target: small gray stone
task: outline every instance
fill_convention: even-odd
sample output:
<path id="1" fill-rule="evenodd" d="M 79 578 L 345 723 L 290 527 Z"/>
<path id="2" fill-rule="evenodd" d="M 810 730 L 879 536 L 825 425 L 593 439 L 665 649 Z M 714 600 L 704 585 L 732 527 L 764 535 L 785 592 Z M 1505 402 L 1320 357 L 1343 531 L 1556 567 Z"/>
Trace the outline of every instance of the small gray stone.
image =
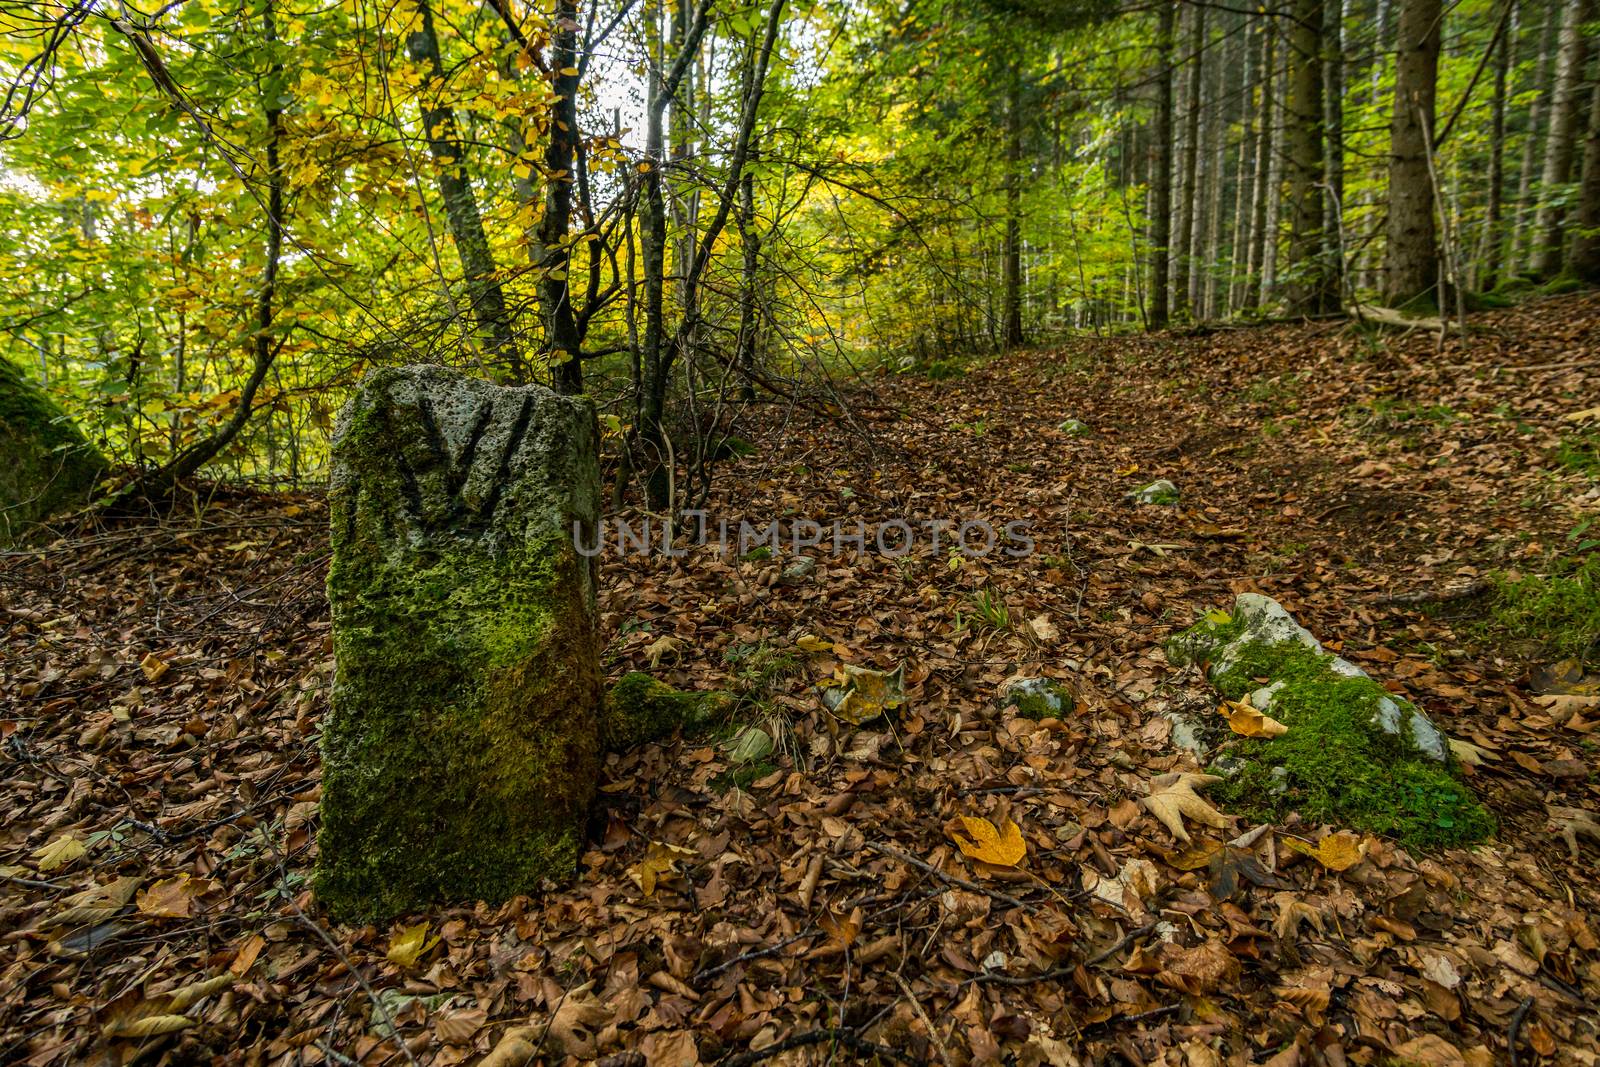
<path id="1" fill-rule="evenodd" d="M 1179 491 L 1173 483 L 1166 479 L 1159 479 L 1126 494 L 1133 503 L 1143 505 L 1175 505 L 1179 499 Z"/>
<path id="2" fill-rule="evenodd" d="M 816 561 L 814 557 L 802 556 L 797 558 L 785 567 L 781 576 L 783 580 L 792 582 L 801 580 L 812 574 L 816 568 Z"/>
<path id="3" fill-rule="evenodd" d="M 1074 417 L 1066 419 L 1057 426 L 1058 432 L 1074 437 L 1084 436 L 1092 432 L 1088 424 Z"/>

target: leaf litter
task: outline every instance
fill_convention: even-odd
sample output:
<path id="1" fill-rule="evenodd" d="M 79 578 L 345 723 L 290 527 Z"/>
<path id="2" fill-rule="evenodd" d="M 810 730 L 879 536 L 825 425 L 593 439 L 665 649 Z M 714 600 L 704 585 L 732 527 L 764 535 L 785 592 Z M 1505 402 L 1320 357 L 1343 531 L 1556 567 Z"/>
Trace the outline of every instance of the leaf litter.
<path id="1" fill-rule="evenodd" d="M 319 497 L 217 489 L 197 521 L 121 520 L 0 561 L 8 653 L 0 662 L 9 809 L 1 858 L 8 934 L 2 1056 L 8 1062 L 331 1064 L 715 1063 L 796 1043 L 771 1062 L 822 1063 L 847 1035 L 850 1062 L 1295 1064 L 1503 1062 L 1514 1020 L 1523 1061 L 1592 1063 L 1600 949 L 1594 930 L 1597 791 L 1581 702 L 1538 702 L 1523 660 L 1484 646 L 1408 597 L 1508 566 L 1532 568 L 1594 504 L 1594 484 L 1547 461 L 1573 400 L 1600 389 L 1592 357 L 1600 299 L 1577 295 L 1482 315 L 1472 341 L 1401 338 L 1374 358 L 1334 323 L 1095 341 L 983 362 L 960 380 L 868 379 L 857 392 L 870 443 L 821 413 L 750 428 L 765 447 L 726 468 L 711 503 L 733 516 L 798 509 L 820 521 L 1029 517 L 1039 543 L 1027 558 L 829 558 L 800 580 L 779 582 L 786 559 L 606 559 L 603 608 L 610 670 L 647 669 L 685 689 L 740 686 L 726 653 L 748 647 L 796 648 L 803 665 L 753 695 L 785 737 L 762 776 L 729 786 L 727 749 L 700 737 L 676 738 L 609 757 L 588 850 L 574 884 L 504 904 L 443 906 L 387 930 L 329 925 L 308 891 L 318 801 L 316 739 L 332 670 L 324 597 L 326 511 Z M 1462 765 L 1500 822 L 1497 838 L 1474 850 L 1415 856 L 1389 842 L 1295 822 L 1239 831 L 1207 802 L 1195 759 L 1173 745 L 1166 710 L 1216 707 L 1199 676 L 1166 667 L 1160 641 L 1229 594 L 1249 589 L 1279 597 L 1338 653 L 1386 677 L 1480 758 Z M 1057 677 L 1080 695 L 1069 715 L 1039 723 L 1004 708 L 998 694 L 1013 677 Z M 901 701 L 870 688 L 845 717 L 818 706 L 817 689 L 845 665 L 899 678 Z M 1376 411 L 1395 397 L 1470 414 L 1378 433 Z M 1133 509 L 1122 498 L 1138 472 L 1184 486 L 1180 507 Z M 978 589 L 1006 607 L 1017 625 L 970 625 Z M 981 416 L 997 426 L 978 455 L 948 428 Z M 1054 430 L 1069 408 L 1104 432 L 1071 438 Z M 1289 399 L 1248 387 L 1264 379 L 1297 383 Z M 982 851 L 980 876 L 945 826 Z"/>

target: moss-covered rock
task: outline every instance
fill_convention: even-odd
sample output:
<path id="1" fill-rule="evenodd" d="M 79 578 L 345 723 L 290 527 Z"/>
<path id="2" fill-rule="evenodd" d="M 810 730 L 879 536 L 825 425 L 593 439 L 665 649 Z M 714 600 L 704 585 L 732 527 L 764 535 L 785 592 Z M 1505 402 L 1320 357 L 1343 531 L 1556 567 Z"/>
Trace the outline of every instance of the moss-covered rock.
<path id="1" fill-rule="evenodd" d="M 0 467 L 0 546 L 14 544 L 50 515 L 72 506 L 87 503 L 95 486 L 109 465 L 53 400 L 38 387 L 26 373 L 5 358 L 0 358 L 0 453 L 6 460 Z"/>
<path id="2" fill-rule="evenodd" d="M 724 692 L 692 692 L 679 690 L 642 672 L 630 672 L 611 687 L 606 696 L 602 738 L 607 750 L 623 749 L 668 736 L 678 729 L 702 725 L 730 706 L 733 698 Z"/>
<path id="3" fill-rule="evenodd" d="M 1052 718 L 1061 719 L 1071 714 L 1076 706 L 1076 697 L 1070 687 L 1055 679 L 1037 677 L 1020 679 L 1011 683 L 1003 692 L 1003 706 L 1014 707 L 1020 716 L 1037 721 Z"/>
<path id="4" fill-rule="evenodd" d="M 339 417 L 330 492 L 333 557 L 328 578 L 336 662 L 333 705 L 322 736 L 324 778 L 315 893 L 336 917 L 378 921 L 441 900 L 501 900 L 573 873 L 599 769 L 602 696 L 593 565 L 574 548 L 574 525 L 591 544 L 599 499 L 596 420 L 590 404 L 536 387 L 504 389 L 439 367 L 386 368 L 370 375 Z"/>
<path id="5" fill-rule="evenodd" d="M 1391 693 L 1352 664 L 1324 652 L 1319 642 L 1275 602 L 1255 594 L 1241 594 L 1230 615 L 1212 614 L 1167 643 L 1169 662 L 1206 662 L 1210 679 L 1224 698 L 1251 703 L 1289 727 L 1284 735 L 1269 739 L 1229 738 L 1211 768 L 1225 777 L 1210 793 L 1240 815 L 1277 822 L 1293 810 L 1312 822 L 1338 823 L 1396 837 L 1409 845 L 1446 846 L 1480 840 L 1494 830 L 1493 818 L 1455 774 L 1443 738 L 1417 707 Z"/>

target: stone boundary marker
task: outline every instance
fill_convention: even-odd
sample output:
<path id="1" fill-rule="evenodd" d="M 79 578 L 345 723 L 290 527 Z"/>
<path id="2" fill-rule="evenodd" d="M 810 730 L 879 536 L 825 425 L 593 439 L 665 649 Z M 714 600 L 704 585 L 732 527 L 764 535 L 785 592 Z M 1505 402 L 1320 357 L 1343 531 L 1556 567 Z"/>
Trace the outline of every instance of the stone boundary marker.
<path id="1" fill-rule="evenodd" d="M 590 403 L 536 386 L 504 388 L 437 366 L 408 366 L 371 372 L 339 416 L 333 445 L 331 487 L 332 559 L 328 578 L 336 668 L 331 710 L 324 728 L 322 817 L 315 894 L 336 918 L 371 922 L 446 901 L 502 900 L 572 874 L 581 848 L 583 821 L 598 777 L 602 696 L 594 565 L 575 551 L 573 524 L 591 533 L 600 515 L 596 417 Z"/>

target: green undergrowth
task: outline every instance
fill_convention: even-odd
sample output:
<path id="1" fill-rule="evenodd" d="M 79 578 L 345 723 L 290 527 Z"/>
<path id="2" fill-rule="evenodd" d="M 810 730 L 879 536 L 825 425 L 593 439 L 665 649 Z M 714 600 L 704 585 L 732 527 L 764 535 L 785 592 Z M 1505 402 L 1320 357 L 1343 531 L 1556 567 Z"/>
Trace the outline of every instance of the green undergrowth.
<path id="1" fill-rule="evenodd" d="M 1593 479 L 1600 479 L 1600 427 L 1562 437 L 1554 455 L 1554 460 L 1560 467 Z"/>
<path id="2" fill-rule="evenodd" d="M 1590 552 L 1582 556 L 1557 559 L 1547 574 L 1512 577 L 1492 575 L 1490 591 L 1479 601 L 1483 606 L 1481 614 L 1457 626 L 1472 641 L 1487 645 L 1514 642 L 1536 643 L 1545 658 L 1573 658 L 1593 664 L 1600 661 L 1600 576 L 1600 553 Z"/>
<path id="3" fill-rule="evenodd" d="M 1393 837 L 1406 846 L 1425 849 L 1458 846 L 1482 839 L 1494 831 L 1494 819 L 1452 770 L 1418 752 L 1407 739 L 1388 734 L 1372 722 L 1380 699 L 1393 699 L 1407 715 L 1414 710 L 1370 678 L 1336 675 L 1327 668 L 1332 658 L 1293 642 L 1274 646 L 1248 645 L 1212 680 L 1224 697 L 1240 701 L 1268 680 L 1284 683 L 1273 701 L 1271 714 L 1289 728 L 1286 734 L 1272 739 L 1236 739 L 1214 766 L 1227 774 L 1210 792 L 1228 810 L 1258 822 L 1281 822 L 1293 811 L 1309 822 L 1339 824 Z M 1202 623 L 1209 633 L 1225 641 L 1237 632 L 1237 623 Z"/>

